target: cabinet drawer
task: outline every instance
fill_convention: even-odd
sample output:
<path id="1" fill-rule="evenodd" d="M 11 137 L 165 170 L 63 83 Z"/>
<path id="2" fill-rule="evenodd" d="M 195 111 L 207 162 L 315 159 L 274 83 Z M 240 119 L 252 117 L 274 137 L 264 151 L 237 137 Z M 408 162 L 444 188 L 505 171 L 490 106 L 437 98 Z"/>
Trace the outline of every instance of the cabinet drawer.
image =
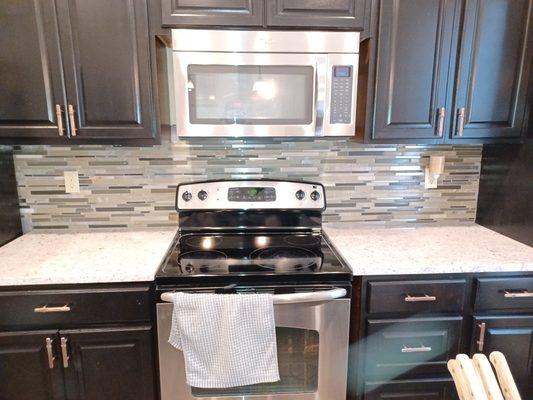
<path id="1" fill-rule="evenodd" d="M 441 378 L 441 379 L 405 380 L 381 382 L 366 382 L 364 400 L 388 400 L 392 399 L 397 400 L 456 400 L 458 396 L 452 379 Z"/>
<path id="2" fill-rule="evenodd" d="M 445 317 L 441 318 L 421 318 L 368 320 L 366 352 L 365 360 L 366 376 L 378 377 L 382 380 L 392 379 L 399 376 L 416 375 L 423 375 L 447 372 L 447 361 L 455 356 L 458 352 L 462 323 L 462 317 Z"/>
<path id="3" fill-rule="evenodd" d="M 531 277 L 507 278 L 478 278 L 476 288 L 475 310 L 505 310 L 514 309 L 533 310 L 533 276 Z"/>
<path id="4" fill-rule="evenodd" d="M 37 290 L 0 292 L 0 327 L 16 327 L 31 326 L 35 328 L 47 326 L 52 326 L 58 328 L 62 326 L 104 323 L 138 322 L 150 320 L 150 302 L 149 287 L 124 288 L 105 288 L 62 290 Z"/>
<path id="5" fill-rule="evenodd" d="M 411 314 L 445 312 L 460 312 L 463 308 L 466 284 L 465 280 L 460 279 L 456 280 L 428 280 L 406 281 L 372 281 L 368 283 L 368 313 L 407 313 Z"/>

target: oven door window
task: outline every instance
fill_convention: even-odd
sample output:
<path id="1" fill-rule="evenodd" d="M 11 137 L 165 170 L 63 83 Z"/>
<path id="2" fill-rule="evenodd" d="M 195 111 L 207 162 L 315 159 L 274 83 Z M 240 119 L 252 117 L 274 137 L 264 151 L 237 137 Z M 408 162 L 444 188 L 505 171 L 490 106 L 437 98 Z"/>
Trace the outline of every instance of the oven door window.
<path id="1" fill-rule="evenodd" d="M 278 66 L 244 65 L 240 66 L 220 65 L 193 65 L 187 66 L 188 78 L 189 119 L 191 124 L 230 125 L 234 124 L 247 125 L 307 125 L 312 123 L 314 102 L 314 68 L 310 66 Z"/>
<path id="2" fill-rule="evenodd" d="M 211 389 L 191 388 L 193 396 L 198 398 L 207 397 L 238 396 L 254 395 L 256 396 L 267 395 L 316 392 L 318 387 L 319 347 L 319 335 L 318 331 L 295 328 L 277 327 L 276 329 L 280 382 L 242 386 L 225 389 Z"/>

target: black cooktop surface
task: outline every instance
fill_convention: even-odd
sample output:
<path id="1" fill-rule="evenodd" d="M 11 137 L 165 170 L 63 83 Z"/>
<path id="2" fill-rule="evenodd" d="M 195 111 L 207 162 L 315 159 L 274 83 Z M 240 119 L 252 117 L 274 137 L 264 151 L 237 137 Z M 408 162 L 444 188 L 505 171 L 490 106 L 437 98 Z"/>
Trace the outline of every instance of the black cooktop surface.
<path id="1" fill-rule="evenodd" d="M 340 261 L 325 238 L 318 233 L 248 233 L 232 233 L 208 234 L 185 234 L 176 236 L 174 243 L 156 275 L 156 280 L 176 282 L 208 280 L 223 280 L 231 282 L 245 278 L 253 278 L 261 280 L 285 280 L 292 277 L 304 280 L 342 280 L 351 279 L 352 271 Z"/>

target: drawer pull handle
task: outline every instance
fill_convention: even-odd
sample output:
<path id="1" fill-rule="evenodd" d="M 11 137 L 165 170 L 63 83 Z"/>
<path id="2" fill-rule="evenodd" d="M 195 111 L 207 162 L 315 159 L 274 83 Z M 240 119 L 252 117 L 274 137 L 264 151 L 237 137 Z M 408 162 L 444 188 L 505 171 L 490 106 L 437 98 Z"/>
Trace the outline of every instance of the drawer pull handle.
<path id="1" fill-rule="evenodd" d="M 65 337 L 61 337 L 60 340 L 60 345 L 61 349 L 62 357 L 63 368 L 68 368 L 69 364 L 69 359 L 67 347 L 67 340 Z"/>
<path id="2" fill-rule="evenodd" d="M 518 291 L 513 291 L 505 290 L 504 293 L 504 297 L 507 298 L 533 298 L 533 293 L 528 291 L 527 289 L 522 291 L 516 292 Z"/>
<path id="3" fill-rule="evenodd" d="M 478 340 L 477 339 L 476 343 L 478 346 L 478 351 L 481 352 L 483 351 L 485 342 L 486 323 L 483 322 L 483 323 L 478 324 L 479 330 L 480 328 Z"/>
<path id="4" fill-rule="evenodd" d="M 50 337 L 46 338 L 46 348 L 48 360 L 48 363 L 49 369 L 53 369 L 54 367 L 54 362 L 55 358 L 53 354 L 53 348 L 52 350 L 53 341 Z"/>
<path id="5" fill-rule="evenodd" d="M 407 294 L 404 299 L 405 302 L 430 302 L 435 301 L 437 300 L 436 296 L 431 296 L 426 294 L 422 296 L 412 296 L 408 294 Z"/>
<path id="6" fill-rule="evenodd" d="M 431 352 L 432 350 L 432 348 L 421 344 L 420 347 L 409 347 L 405 345 L 404 344 L 401 350 L 402 353 L 414 353 L 427 352 Z"/>
<path id="7" fill-rule="evenodd" d="M 54 307 L 50 307 L 46 305 L 39 307 L 35 308 L 34 311 L 36 313 L 49 313 L 68 312 L 72 310 L 68 304 L 67 305 Z"/>
<path id="8" fill-rule="evenodd" d="M 55 105 L 57 124 L 58 132 L 59 136 L 63 136 L 64 134 L 64 130 L 62 116 L 62 112 L 61 105 L 57 104 Z"/>

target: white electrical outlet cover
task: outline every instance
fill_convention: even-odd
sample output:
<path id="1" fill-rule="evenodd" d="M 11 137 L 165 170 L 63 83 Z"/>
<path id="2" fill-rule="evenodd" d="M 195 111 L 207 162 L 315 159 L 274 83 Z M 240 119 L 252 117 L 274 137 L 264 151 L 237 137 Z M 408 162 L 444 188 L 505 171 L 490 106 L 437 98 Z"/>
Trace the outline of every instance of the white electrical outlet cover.
<path id="1" fill-rule="evenodd" d="M 425 170 L 425 185 L 424 185 L 426 189 L 434 189 L 438 187 L 438 176 L 429 173 L 429 168 L 426 167 Z"/>
<path id="2" fill-rule="evenodd" d="M 77 171 L 64 171 L 64 173 L 65 193 L 80 193 L 79 176 Z"/>

